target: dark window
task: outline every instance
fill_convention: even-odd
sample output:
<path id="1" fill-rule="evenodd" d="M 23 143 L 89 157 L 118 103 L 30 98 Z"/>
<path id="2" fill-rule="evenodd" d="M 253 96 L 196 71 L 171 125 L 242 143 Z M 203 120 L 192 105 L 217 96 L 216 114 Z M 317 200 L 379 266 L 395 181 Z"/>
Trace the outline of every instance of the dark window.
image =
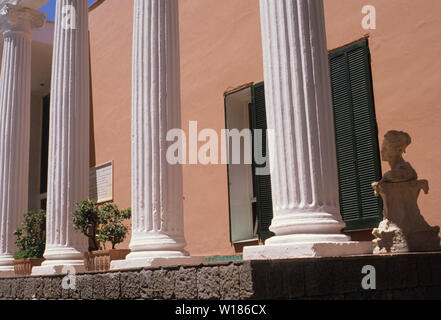
<path id="1" fill-rule="evenodd" d="M 46 209 L 47 179 L 48 181 L 48 165 L 49 143 L 49 127 L 50 105 L 50 97 L 49 95 L 43 98 L 42 126 L 41 149 L 41 157 L 40 180 L 41 207 L 41 209 Z"/>

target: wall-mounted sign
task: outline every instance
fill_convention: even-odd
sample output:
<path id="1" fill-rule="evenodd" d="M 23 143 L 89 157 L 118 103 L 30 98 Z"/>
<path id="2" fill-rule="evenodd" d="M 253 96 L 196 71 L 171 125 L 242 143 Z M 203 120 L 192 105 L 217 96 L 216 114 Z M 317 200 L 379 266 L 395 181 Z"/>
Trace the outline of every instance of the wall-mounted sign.
<path id="1" fill-rule="evenodd" d="M 90 169 L 89 188 L 89 198 L 97 202 L 98 204 L 106 202 L 113 201 L 113 161 L 101 165 Z"/>

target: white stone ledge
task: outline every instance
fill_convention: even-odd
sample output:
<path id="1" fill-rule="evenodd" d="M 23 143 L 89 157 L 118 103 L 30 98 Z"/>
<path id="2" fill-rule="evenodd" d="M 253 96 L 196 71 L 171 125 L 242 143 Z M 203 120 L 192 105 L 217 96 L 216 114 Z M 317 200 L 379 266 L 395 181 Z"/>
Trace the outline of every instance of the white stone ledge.
<path id="1" fill-rule="evenodd" d="M 244 247 L 244 260 L 270 260 L 291 259 L 317 257 L 334 257 L 355 256 L 372 254 L 372 242 L 362 242 L 348 241 L 346 242 L 312 243 L 302 243 L 286 245 L 273 245 Z"/>

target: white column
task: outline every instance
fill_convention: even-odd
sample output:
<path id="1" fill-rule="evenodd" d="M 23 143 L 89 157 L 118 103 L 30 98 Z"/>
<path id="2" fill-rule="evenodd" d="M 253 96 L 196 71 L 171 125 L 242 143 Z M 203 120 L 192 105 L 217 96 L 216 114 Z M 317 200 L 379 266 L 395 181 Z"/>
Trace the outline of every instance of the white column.
<path id="1" fill-rule="evenodd" d="M 345 225 L 340 215 L 334 127 L 330 88 L 330 81 L 323 4 L 323 0 L 260 0 L 261 16 L 268 129 L 273 130 L 274 138 L 269 143 L 270 163 L 272 171 L 272 188 L 274 216 L 270 229 L 277 235 L 268 240 L 265 246 L 244 248 L 244 259 L 269 259 L 317 256 L 351 255 L 371 252 L 371 243 L 350 242 L 350 238 L 340 233 Z"/>
<path id="2" fill-rule="evenodd" d="M 3 31 L 0 25 L 0 75 L 1 73 L 2 64 L 3 50 L 4 40 L 3 35 Z"/>
<path id="3" fill-rule="evenodd" d="M 22 220 L 25 213 L 28 209 L 28 186 L 30 115 L 31 74 L 31 54 L 32 30 L 43 27 L 45 23 L 45 15 L 29 8 L 7 4 L 0 10 L 0 28 L 4 33 L 0 38 L 4 39 L 4 44 L 0 45 L 3 49 L 3 57 L 0 82 L 0 211 L 0 275 L 4 275 L 9 272 L 13 272 L 13 255 L 17 250 L 13 233 Z"/>
<path id="4" fill-rule="evenodd" d="M 166 137 L 169 130 L 181 127 L 180 94 L 180 60 L 179 43 L 178 0 L 135 0 L 134 13 L 133 48 L 133 71 L 132 84 L 133 88 L 132 107 L 132 237 L 130 245 L 131 252 L 125 260 L 112 262 L 112 269 L 131 267 L 194 263 L 202 262 L 202 258 L 190 258 L 184 248 L 186 244 L 184 237 L 183 218 L 182 166 L 168 163 L 166 157 L 168 144 Z"/>
<path id="5" fill-rule="evenodd" d="M 62 272 L 64 266 L 70 266 L 79 271 L 84 270 L 83 254 L 88 250 L 86 237 L 73 229 L 72 217 L 76 204 L 88 198 L 89 182 L 89 127 L 90 105 L 88 10 L 88 0 L 56 0 L 56 7 L 54 46 L 53 54 L 50 117 L 47 214 L 46 247 L 44 256 L 46 260 L 41 267 L 33 269 L 33 274 L 52 274 Z"/>

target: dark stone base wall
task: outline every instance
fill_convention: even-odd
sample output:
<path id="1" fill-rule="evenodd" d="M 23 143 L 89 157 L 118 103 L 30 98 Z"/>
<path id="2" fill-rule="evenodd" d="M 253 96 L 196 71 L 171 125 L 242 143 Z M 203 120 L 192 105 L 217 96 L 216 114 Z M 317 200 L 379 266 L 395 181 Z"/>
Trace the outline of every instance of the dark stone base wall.
<path id="1" fill-rule="evenodd" d="M 441 301 L 441 253 L 426 253 L 386 256 L 370 256 L 339 258 L 326 258 L 268 261 L 239 262 L 188 267 L 180 267 L 160 269 L 144 269 L 118 272 L 81 274 L 76 276 L 76 290 L 64 290 L 62 286 L 63 276 L 14 278 L 0 280 L 0 299 L 96 299 L 103 300 L 126 299 L 150 299 L 209 300 L 302 299 L 436 299 Z M 377 290 L 364 290 L 361 285 L 363 277 L 362 268 L 367 265 L 375 266 Z"/>

